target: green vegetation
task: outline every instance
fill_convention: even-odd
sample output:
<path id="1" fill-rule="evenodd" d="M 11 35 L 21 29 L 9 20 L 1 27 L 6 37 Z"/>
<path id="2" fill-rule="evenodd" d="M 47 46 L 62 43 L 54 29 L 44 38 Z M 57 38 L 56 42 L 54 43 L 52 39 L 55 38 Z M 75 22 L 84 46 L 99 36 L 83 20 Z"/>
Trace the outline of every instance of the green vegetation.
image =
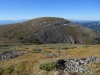
<path id="1" fill-rule="evenodd" d="M 55 47 L 51 47 L 48 49 L 57 49 Z"/>
<path id="2" fill-rule="evenodd" d="M 6 75 L 12 72 L 13 71 L 13 67 L 12 66 L 8 66 L 10 67 L 7 67 L 0 71 L 0 74 L 2 74 Z"/>
<path id="3" fill-rule="evenodd" d="M 30 71 L 32 67 L 34 64 L 33 62 L 29 63 L 28 61 L 24 61 L 22 62 L 18 62 L 20 63 L 13 64 L 4 68 L 1 70 L 0 71 L 0 75 L 28 75 L 30 74 Z M 13 73 L 14 73 L 15 74 L 13 74 Z"/>
<path id="4" fill-rule="evenodd" d="M 23 38 L 23 36 L 19 36 L 18 39 L 18 40 L 22 40 Z"/>
<path id="5" fill-rule="evenodd" d="M 62 47 L 60 48 L 65 50 L 68 49 L 73 49 L 78 47 L 70 46 L 64 46 Z"/>
<path id="6" fill-rule="evenodd" d="M 40 64 L 39 68 L 43 70 L 50 71 L 54 69 L 57 65 L 57 62 L 50 62 L 48 63 Z"/>
<path id="7" fill-rule="evenodd" d="M 0 45 L 0 47 L 7 47 L 12 45 Z"/>
<path id="8" fill-rule="evenodd" d="M 56 61 L 54 62 L 51 61 L 62 59 L 74 58 L 78 57 L 79 58 L 86 58 L 90 56 L 93 56 L 100 57 L 100 45 L 87 45 L 65 44 L 42 44 L 40 45 L 16 45 L 0 47 L 0 53 L 4 52 L 2 51 L 15 50 L 19 50 L 20 53 L 25 53 L 21 56 L 16 58 L 14 58 L 7 60 L 0 61 L 0 75 L 42 75 L 40 74 L 48 75 L 52 75 L 53 71 L 55 71 L 55 67 L 59 66 Z M 92 63 L 87 66 L 86 64 L 87 69 L 88 67 L 91 68 L 92 66 L 93 71 L 94 72 L 90 74 L 93 75 L 99 75 L 100 73 L 100 63 L 94 63 L 92 64 Z M 54 54 L 58 54 L 57 53 L 61 55 L 58 57 L 53 57 L 55 58 L 50 57 Z M 67 75 L 67 73 L 63 74 L 61 75 Z M 51 48 L 56 48 L 54 49 L 49 49 Z M 84 75 L 88 75 L 86 74 L 81 74 Z"/>
<path id="9" fill-rule="evenodd" d="M 46 50 L 42 52 L 45 54 L 46 53 L 51 53 L 53 51 L 48 51 Z"/>
<path id="10" fill-rule="evenodd" d="M 8 46 L 0 46 L 0 52 L 2 52 L 10 50 L 10 47 Z"/>
<path id="11" fill-rule="evenodd" d="M 87 48 L 91 46 L 85 45 L 87 46 L 82 46 L 83 48 Z"/>
<path id="12" fill-rule="evenodd" d="M 56 53 L 61 53 L 61 51 L 59 50 L 57 50 Z"/>
<path id="13" fill-rule="evenodd" d="M 33 51 L 33 53 L 41 53 L 41 49 L 32 49 Z"/>
<path id="14" fill-rule="evenodd" d="M 89 39 L 87 39 L 85 40 L 87 44 L 91 44 L 91 40 Z"/>
<path id="15" fill-rule="evenodd" d="M 43 44 L 42 41 L 41 43 L 39 39 L 36 39 L 28 41 L 31 43 L 39 44 Z"/>
<path id="16" fill-rule="evenodd" d="M 90 75 L 100 75 L 100 62 L 96 62 L 96 63 L 87 64 L 85 67 L 86 69 L 91 68 L 92 68 L 92 74 Z M 85 75 L 87 75 L 86 73 Z"/>

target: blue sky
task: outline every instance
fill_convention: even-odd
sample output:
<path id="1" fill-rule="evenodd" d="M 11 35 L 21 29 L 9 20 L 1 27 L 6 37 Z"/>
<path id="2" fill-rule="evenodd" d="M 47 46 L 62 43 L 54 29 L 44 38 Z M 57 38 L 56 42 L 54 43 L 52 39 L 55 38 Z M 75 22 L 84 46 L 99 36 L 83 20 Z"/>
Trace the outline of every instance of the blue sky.
<path id="1" fill-rule="evenodd" d="M 0 20 L 16 20 L 27 19 L 31 19 L 39 17 L 49 17 L 47 16 L 54 17 L 60 17 L 68 19 L 79 20 L 100 20 L 100 0 L 0 0 Z"/>

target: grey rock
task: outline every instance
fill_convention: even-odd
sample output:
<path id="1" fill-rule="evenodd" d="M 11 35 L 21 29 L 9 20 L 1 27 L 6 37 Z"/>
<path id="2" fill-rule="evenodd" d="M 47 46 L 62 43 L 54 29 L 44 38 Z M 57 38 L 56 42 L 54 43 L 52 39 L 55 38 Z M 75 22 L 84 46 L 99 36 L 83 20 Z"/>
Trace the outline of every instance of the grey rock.
<path id="1" fill-rule="evenodd" d="M 96 62 L 100 62 L 100 58 L 93 56 L 91 56 L 85 59 L 84 60 L 79 58 L 75 58 L 70 60 L 68 59 L 65 60 L 61 59 L 64 60 L 59 62 L 61 63 L 60 66 L 63 65 L 64 71 L 71 72 L 83 73 L 87 72 L 90 73 L 91 71 L 91 69 L 85 70 L 84 66 L 87 64 Z M 65 61 L 64 63 L 62 62 Z M 59 61 L 59 60 L 58 59 L 58 61 Z M 59 64 L 59 63 L 58 62 L 58 64 Z"/>
<path id="2" fill-rule="evenodd" d="M 12 59 L 13 58 L 21 56 L 23 54 L 21 54 L 16 50 L 12 50 L 14 51 L 7 51 L 0 54 L 0 60 Z"/>

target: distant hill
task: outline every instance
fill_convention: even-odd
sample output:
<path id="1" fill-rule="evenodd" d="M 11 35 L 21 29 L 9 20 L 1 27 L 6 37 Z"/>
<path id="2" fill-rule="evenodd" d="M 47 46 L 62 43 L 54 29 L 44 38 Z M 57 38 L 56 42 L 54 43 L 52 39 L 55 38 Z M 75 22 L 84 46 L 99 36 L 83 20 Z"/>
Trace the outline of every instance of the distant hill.
<path id="1" fill-rule="evenodd" d="M 9 24 L 11 24 L 23 22 L 28 21 L 26 20 L 0 20 L 0 25 Z"/>
<path id="2" fill-rule="evenodd" d="M 80 24 L 81 25 L 92 29 L 98 32 L 100 32 L 100 21 L 96 22 L 89 22 L 85 21 L 87 22 L 75 22 L 76 24 Z"/>
<path id="3" fill-rule="evenodd" d="M 40 17 L 42 18 L 38 18 L 30 20 L 25 22 L 13 24 L 1 25 L 0 28 L 0 44 L 37 44 L 54 43 L 61 43 L 78 44 L 98 44 L 100 43 L 99 39 L 100 41 L 100 33 L 92 30 L 92 29 L 87 28 L 80 25 L 78 25 L 70 21 L 63 18 L 51 17 Z"/>

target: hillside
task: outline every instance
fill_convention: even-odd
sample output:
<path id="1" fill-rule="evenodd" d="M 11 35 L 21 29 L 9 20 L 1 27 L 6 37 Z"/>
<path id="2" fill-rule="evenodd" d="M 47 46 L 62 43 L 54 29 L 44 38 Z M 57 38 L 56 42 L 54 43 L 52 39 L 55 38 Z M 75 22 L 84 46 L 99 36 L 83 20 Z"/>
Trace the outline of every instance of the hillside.
<path id="1" fill-rule="evenodd" d="M 75 22 L 76 24 L 80 24 L 81 25 L 92 29 L 98 32 L 100 32 L 100 22 L 99 21 L 97 22 Z"/>
<path id="2" fill-rule="evenodd" d="M 3 45 L 1 44 L 6 45 L 4 44 L 8 45 L 25 44 L 31 44 L 35 43 L 36 44 L 53 43 L 61 43 L 78 44 L 96 44 L 100 43 L 100 34 L 96 32 L 91 29 L 78 25 L 68 20 L 62 18 L 50 17 L 40 17 L 42 18 L 38 18 L 30 20 L 25 22 L 13 24 L 4 25 L 0 26 L 0 44 Z"/>

